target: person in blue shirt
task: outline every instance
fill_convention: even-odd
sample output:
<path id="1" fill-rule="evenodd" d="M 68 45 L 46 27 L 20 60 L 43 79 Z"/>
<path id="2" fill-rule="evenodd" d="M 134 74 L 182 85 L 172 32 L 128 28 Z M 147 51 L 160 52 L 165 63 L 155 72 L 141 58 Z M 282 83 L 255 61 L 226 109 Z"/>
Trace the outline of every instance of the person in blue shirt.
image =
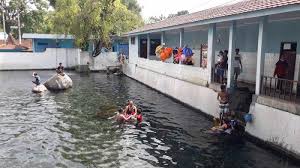
<path id="1" fill-rule="evenodd" d="M 35 73 L 34 71 L 33 76 L 35 79 L 36 80 L 32 81 L 35 85 L 36 83 L 36 86 L 40 85 L 41 83 L 40 84 L 41 79 L 40 78 L 36 72 Z"/>

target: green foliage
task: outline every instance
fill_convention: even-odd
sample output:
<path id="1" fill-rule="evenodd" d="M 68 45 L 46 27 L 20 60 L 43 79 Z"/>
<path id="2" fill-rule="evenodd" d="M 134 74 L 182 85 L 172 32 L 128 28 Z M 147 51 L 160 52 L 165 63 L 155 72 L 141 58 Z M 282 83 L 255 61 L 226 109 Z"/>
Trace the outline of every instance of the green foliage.
<path id="1" fill-rule="evenodd" d="M 190 13 L 186 10 L 181 10 L 183 11 L 178 11 L 177 13 L 173 14 L 169 14 L 168 17 L 166 17 L 163 15 L 157 16 L 159 17 L 154 16 L 150 17 L 147 22 L 147 23 L 152 24 L 150 23 L 155 23 L 166 19 L 168 18 L 172 18 L 177 16 L 189 14 Z"/>
<path id="2" fill-rule="evenodd" d="M 140 15 L 142 9 L 141 8 L 137 2 L 137 0 L 124 0 L 120 1 L 127 7 L 127 9 L 133 12 L 138 15 Z"/>
<path id="3" fill-rule="evenodd" d="M 6 0 L 7 4 L 4 4 L 4 0 L 0 0 L 0 6 L 5 7 L 6 29 L 7 33 L 13 31 L 16 38 L 18 33 L 16 29 L 12 30 L 9 28 L 12 26 L 18 26 L 17 17 L 19 13 L 22 27 L 22 32 L 31 33 L 56 33 L 71 34 L 75 36 L 76 44 L 80 47 L 85 48 L 88 42 L 91 38 L 96 39 L 101 41 L 101 45 L 109 45 L 110 41 L 110 35 L 120 35 L 125 32 L 129 31 L 143 24 L 140 14 L 141 9 L 136 0 Z"/>
<path id="4" fill-rule="evenodd" d="M 133 29 L 142 24 L 142 20 L 140 16 L 133 11 L 129 10 L 126 5 L 122 4 L 120 0 L 56 0 L 55 12 L 53 18 L 54 31 L 60 33 L 71 34 L 75 36 L 76 42 L 77 45 L 82 48 L 85 48 L 87 43 L 91 38 L 100 40 L 102 46 L 107 46 L 110 42 L 110 35 L 119 35 L 123 33 Z"/>
<path id="5" fill-rule="evenodd" d="M 17 18 L 19 14 L 20 16 L 20 20 L 22 27 L 21 31 L 24 32 L 28 33 L 37 32 L 35 33 L 44 32 L 50 32 L 49 27 L 47 23 L 48 5 L 48 4 L 47 0 L 7 0 L 5 5 L 3 0 L 1 1 L 1 6 L 5 9 L 6 31 L 8 33 L 13 32 L 17 32 L 17 30 L 13 30 L 12 31 L 11 26 L 16 26 L 18 25 Z M 17 33 L 14 33 L 14 36 L 17 37 Z M 2 18 L 1 20 L 1 25 L 2 23 Z"/>

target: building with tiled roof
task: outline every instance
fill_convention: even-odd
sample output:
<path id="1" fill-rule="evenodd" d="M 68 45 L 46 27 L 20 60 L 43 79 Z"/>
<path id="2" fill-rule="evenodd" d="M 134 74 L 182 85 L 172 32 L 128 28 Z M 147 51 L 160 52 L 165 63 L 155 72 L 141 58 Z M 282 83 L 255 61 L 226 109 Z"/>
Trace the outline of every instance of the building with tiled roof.
<path id="1" fill-rule="evenodd" d="M 160 29 L 166 28 L 171 29 L 175 28 L 179 26 L 179 27 L 190 26 L 187 24 L 195 24 L 203 22 L 219 22 L 217 19 L 233 16 L 251 17 L 251 14 L 258 13 L 256 12 L 261 12 L 260 16 L 261 15 L 265 15 L 269 13 L 263 13 L 271 10 L 278 9 L 282 10 L 278 12 L 285 12 L 289 6 L 300 6 L 300 0 L 245 0 L 240 2 L 233 4 L 225 6 L 216 7 L 197 12 L 189 14 L 166 19 L 162 21 L 155 23 L 146 25 L 142 27 L 135 29 L 127 34 L 134 34 L 143 32 L 156 31 Z M 244 15 L 247 14 L 247 16 Z"/>
<path id="2" fill-rule="evenodd" d="M 232 97 L 230 108 L 241 116 L 245 114 L 253 117 L 253 122 L 247 123 L 245 129 L 247 133 L 272 145 L 300 159 L 300 123 L 300 10 L 300 0 L 245 0 L 234 4 L 216 7 L 186 15 L 179 16 L 141 27 L 126 34 L 129 41 L 129 62 L 124 68 L 124 73 L 133 78 L 163 93 L 195 108 L 211 116 L 218 117 L 218 104 L 216 90 L 220 90 L 220 84 L 226 84 L 227 88 L 235 93 L 242 88 L 248 94 L 253 96 L 252 102 L 248 103 L 236 94 Z M 188 48 L 193 51 L 181 54 L 177 51 L 181 48 Z"/>

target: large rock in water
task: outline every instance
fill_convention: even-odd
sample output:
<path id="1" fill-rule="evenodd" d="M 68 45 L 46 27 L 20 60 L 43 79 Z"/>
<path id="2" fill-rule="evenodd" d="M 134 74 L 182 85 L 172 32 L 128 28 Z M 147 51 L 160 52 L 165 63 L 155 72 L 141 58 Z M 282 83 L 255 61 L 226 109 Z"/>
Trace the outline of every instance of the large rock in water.
<path id="1" fill-rule="evenodd" d="M 44 83 L 44 85 L 45 85 L 47 89 L 52 90 L 64 90 L 72 87 L 73 83 L 71 79 L 68 75 L 64 74 L 64 76 L 57 74 L 53 76 Z"/>
<path id="2" fill-rule="evenodd" d="M 32 92 L 37 93 L 41 93 L 47 91 L 47 89 L 43 84 L 39 84 L 41 85 L 35 86 L 32 90 Z"/>

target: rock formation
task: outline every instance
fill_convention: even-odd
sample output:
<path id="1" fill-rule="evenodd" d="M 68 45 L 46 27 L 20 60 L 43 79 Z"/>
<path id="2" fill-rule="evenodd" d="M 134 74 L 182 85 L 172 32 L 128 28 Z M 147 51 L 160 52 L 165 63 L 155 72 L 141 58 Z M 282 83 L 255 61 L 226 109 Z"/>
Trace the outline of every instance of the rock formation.
<path id="1" fill-rule="evenodd" d="M 73 83 L 70 77 L 67 75 L 66 74 L 62 75 L 57 74 L 53 76 L 44 83 L 44 84 L 48 90 L 65 90 L 72 87 Z"/>
<path id="2" fill-rule="evenodd" d="M 35 86 L 32 90 L 32 92 L 37 93 L 41 93 L 47 91 L 47 89 L 43 84 L 39 84 L 41 85 Z"/>

